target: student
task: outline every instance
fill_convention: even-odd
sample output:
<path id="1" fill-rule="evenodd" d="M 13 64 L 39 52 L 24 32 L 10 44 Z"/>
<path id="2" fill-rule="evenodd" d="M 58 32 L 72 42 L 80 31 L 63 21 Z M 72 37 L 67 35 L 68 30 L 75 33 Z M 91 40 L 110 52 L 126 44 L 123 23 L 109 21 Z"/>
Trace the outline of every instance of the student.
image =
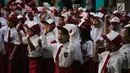
<path id="1" fill-rule="evenodd" d="M 73 68 L 73 73 L 78 73 L 79 71 L 80 65 L 83 64 L 83 61 L 81 49 L 80 39 L 80 35 L 79 30 L 76 25 L 72 24 L 66 24 L 66 25 L 62 27 L 66 28 L 69 32 L 69 36 L 72 38 L 69 38 L 75 42 L 73 43 L 75 48 L 75 53 L 73 59 L 74 57 Z"/>
<path id="2" fill-rule="evenodd" d="M 54 49 L 52 48 L 51 48 L 45 47 L 47 48 L 43 48 L 43 60 L 44 72 L 47 73 L 54 73 L 55 67 L 54 60 L 53 59 L 53 55 L 52 51 L 48 50 L 50 49 Z M 55 36 L 55 32 L 52 30 L 55 28 L 52 28 L 53 24 L 55 24 L 53 20 L 51 19 L 49 19 L 43 22 L 42 23 L 43 34 L 46 34 L 47 41 L 49 44 L 53 44 L 57 43 Z M 47 30 L 47 31 L 46 32 L 46 30 Z M 51 66 L 51 67 L 50 68 L 50 66 Z"/>
<path id="3" fill-rule="evenodd" d="M 92 40 L 90 36 L 90 32 L 91 28 L 88 24 L 87 22 L 87 25 L 86 30 L 82 28 L 81 29 L 81 48 L 83 56 L 84 62 L 81 66 L 80 69 L 80 73 L 88 73 L 86 72 L 91 73 L 95 72 L 92 70 L 94 69 L 93 66 L 94 66 L 93 63 L 94 65 L 93 56 L 94 42 L 93 44 Z"/>
<path id="4" fill-rule="evenodd" d="M 20 41 L 21 42 L 19 46 L 18 47 L 17 54 L 18 58 L 18 62 L 16 62 L 20 65 L 18 65 L 19 71 L 19 73 L 28 73 L 28 68 L 29 70 L 28 66 L 28 62 L 27 49 L 27 44 L 23 44 L 21 38 Z M 25 22 L 26 18 L 24 16 L 20 15 L 17 16 L 18 20 L 18 23 L 16 27 L 18 33 L 19 33 L 21 34 L 17 34 L 21 36 L 20 38 L 27 36 L 26 35 L 26 34 L 25 30 L 23 26 Z"/>
<path id="5" fill-rule="evenodd" d="M 24 25 L 26 29 L 26 37 L 23 37 L 22 40 L 23 44 L 28 44 L 28 50 L 29 64 L 29 73 L 39 73 L 42 71 L 39 71 L 43 69 L 40 69 L 41 67 L 42 53 L 40 45 L 38 43 L 40 31 L 40 28 L 38 24 L 28 24 L 26 25 L 27 24 Z"/>
<path id="6" fill-rule="evenodd" d="M 3 73 L 4 73 L 4 59 L 5 51 L 4 47 L 4 43 L 1 33 L 0 36 L 0 72 Z"/>
<path id="7" fill-rule="evenodd" d="M 4 47 L 6 52 L 5 57 L 5 66 L 4 64 L 5 67 L 4 68 L 6 73 L 17 73 L 18 71 L 17 65 L 18 66 L 16 62 L 17 60 L 17 53 L 16 53 L 18 46 L 20 43 L 19 38 L 18 40 L 18 35 L 17 31 L 15 27 L 17 23 L 18 19 L 17 20 L 17 15 L 16 14 L 12 14 L 11 16 L 10 14 L 8 18 L 7 16 L 7 26 L 5 26 L 0 29 L 0 33 L 4 36 Z"/>
<path id="8" fill-rule="evenodd" d="M 73 40 L 69 40 L 69 34 L 67 30 L 68 29 L 66 29 L 62 27 L 58 27 L 58 37 L 59 43 L 49 45 L 47 42 L 46 38 L 44 37 L 47 35 L 43 35 L 40 37 L 42 42 L 41 43 L 43 48 L 47 47 L 54 48 L 52 49 L 51 49 L 53 53 L 53 57 L 55 64 L 55 73 L 73 73 L 73 68 L 72 64 L 73 66 L 73 61 L 74 61 L 73 57 L 75 53 L 74 50 L 75 52 L 75 48 L 73 44 Z"/>
<path id="9" fill-rule="evenodd" d="M 121 32 L 120 19 L 119 18 L 115 16 L 115 17 L 112 18 L 110 22 L 111 23 L 109 27 L 109 32 L 112 30 L 117 32 L 120 33 Z"/>
<path id="10" fill-rule="evenodd" d="M 122 41 L 122 48 L 121 46 L 120 51 L 121 55 L 125 56 L 126 60 L 125 61 L 125 65 L 123 69 L 123 72 L 121 73 L 130 73 L 130 25 L 129 24 L 127 25 L 123 28 L 121 33 Z"/>
<path id="11" fill-rule="evenodd" d="M 101 53 L 105 51 L 102 38 L 101 35 L 104 31 L 103 22 L 102 20 L 97 17 L 94 17 L 93 24 L 91 26 L 92 30 L 90 31 L 90 35 L 93 41 L 94 42 L 95 42 L 100 39 L 101 41 L 102 39 L 102 41 L 99 47 L 100 48 L 98 52 Z"/>
<path id="12" fill-rule="evenodd" d="M 105 44 L 105 49 L 106 51 L 100 54 L 98 54 L 98 48 L 100 41 L 96 41 L 94 51 L 94 59 L 95 61 L 99 61 L 99 64 L 98 73 L 102 73 L 106 72 L 111 73 L 121 73 L 121 70 L 123 66 L 124 62 L 124 60 L 122 56 L 119 52 L 119 50 L 121 42 L 121 36 L 119 35 L 120 34 L 114 31 L 109 32 L 108 34 L 104 35 L 102 34 L 103 39 L 106 41 Z"/>

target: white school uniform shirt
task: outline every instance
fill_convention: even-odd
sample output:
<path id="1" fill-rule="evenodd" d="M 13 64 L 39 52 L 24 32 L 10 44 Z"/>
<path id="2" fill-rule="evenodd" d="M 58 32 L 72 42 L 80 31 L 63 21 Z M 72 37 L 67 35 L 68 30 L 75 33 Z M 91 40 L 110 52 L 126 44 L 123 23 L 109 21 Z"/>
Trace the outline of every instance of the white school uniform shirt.
<path id="1" fill-rule="evenodd" d="M 122 46 L 119 51 L 120 51 L 120 54 L 124 56 L 126 60 L 125 61 L 125 65 L 124 69 L 130 69 L 130 44 L 126 44 Z"/>
<path id="2" fill-rule="evenodd" d="M 2 35 L 0 33 L 0 52 L 3 54 L 5 54 L 4 43 L 3 38 L 2 40 Z"/>
<path id="3" fill-rule="evenodd" d="M 110 57 L 110 58 L 107 63 L 107 67 L 110 72 L 111 73 L 121 73 L 121 70 L 124 63 L 124 59 L 119 52 L 120 51 L 117 51 L 110 53 L 107 51 L 104 52 L 98 55 L 99 61 L 100 61 L 98 71 L 98 73 L 101 73 L 101 71 L 103 67 L 105 60 L 106 62 L 106 57 L 107 57 L 109 53 Z"/>
<path id="4" fill-rule="evenodd" d="M 31 51 L 31 47 L 28 45 L 28 53 L 29 51 L 28 57 L 41 57 L 42 55 L 41 47 L 40 47 L 38 43 L 39 37 L 38 35 L 33 35 L 35 36 L 30 37 L 30 41 L 31 41 L 35 48 L 35 50 L 33 51 Z M 26 37 L 23 37 L 22 40 L 23 44 L 28 44 L 28 42 Z"/>
<path id="5" fill-rule="evenodd" d="M 2 27 L 7 25 L 7 21 L 4 17 L 0 17 L 0 21 L 2 25 Z"/>
<path id="6" fill-rule="evenodd" d="M 15 27 L 11 28 L 7 27 L 9 26 L 5 26 L 1 28 L 0 31 L 1 34 L 4 35 L 4 42 L 8 42 L 8 34 L 10 29 L 11 35 L 10 33 L 11 43 L 18 45 L 20 44 L 20 39 L 19 41 L 18 33 Z"/>
<path id="7" fill-rule="evenodd" d="M 88 56 L 93 58 L 93 53 L 94 45 L 92 41 L 90 40 L 88 41 L 86 41 L 82 46 L 83 57 L 84 55 L 85 57 Z"/>
<path id="8" fill-rule="evenodd" d="M 48 48 L 51 49 L 54 49 L 52 48 L 46 47 L 45 49 L 44 47 L 42 51 L 43 53 L 43 58 L 53 58 L 53 52 L 50 50 L 48 50 Z M 47 37 L 47 41 L 50 45 L 51 43 L 51 42 L 55 40 L 56 42 L 55 37 L 54 33 L 55 35 L 55 33 L 53 31 L 48 33 L 47 32 L 46 39 Z"/>
<path id="9" fill-rule="evenodd" d="M 65 67 L 65 68 L 70 66 L 71 64 L 72 66 L 73 60 L 73 56 L 75 52 L 75 47 L 73 46 L 73 42 L 71 41 L 64 44 L 57 43 L 55 44 L 51 44 L 51 46 L 48 42 L 47 44 L 47 40 L 45 36 L 46 35 L 43 35 L 39 38 L 43 41 L 40 42 L 42 42 L 42 46 L 43 48 L 48 47 L 52 49 L 49 49 L 53 52 L 53 56 L 54 62 L 56 62 L 55 57 L 56 59 L 57 52 L 61 45 L 63 45 L 63 46 L 59 55 L 59 67 Z"/>

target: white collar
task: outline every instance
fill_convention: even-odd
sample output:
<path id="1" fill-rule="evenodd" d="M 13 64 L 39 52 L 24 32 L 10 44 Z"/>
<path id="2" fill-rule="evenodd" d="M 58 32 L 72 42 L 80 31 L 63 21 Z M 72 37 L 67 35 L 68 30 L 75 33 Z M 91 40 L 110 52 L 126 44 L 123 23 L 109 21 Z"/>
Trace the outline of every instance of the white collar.
<path id="1" fill-rule="evenodd" d="M 125 49 L 125 48 L 129 46 L 130 48 L 130 43 L 126 44 L 124 44 L 121 48 Z"/>
<path id="2" fill-rule="evenodd" d="M 39 38 L 39 37 L 37 34 L 33 36 L 29 39 L 34 40 L 35 38 Z"/>
<path id="3" fill-rule="evenodd" d="M 118 51 L 112 52 L 110 53 L 110 57 L 111 56 L 115 55 L 119 53 L 119 49 Z"/>

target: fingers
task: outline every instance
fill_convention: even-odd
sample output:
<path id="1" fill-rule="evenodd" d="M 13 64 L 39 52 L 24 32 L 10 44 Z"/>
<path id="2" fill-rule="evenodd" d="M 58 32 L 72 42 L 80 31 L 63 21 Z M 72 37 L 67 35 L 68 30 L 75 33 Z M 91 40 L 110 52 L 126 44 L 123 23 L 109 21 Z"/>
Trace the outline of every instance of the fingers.
<path id="1" fill-rule="evenodd" d="M 9 60 L 12 60 L 13 58 L 13 54 L 10 54 Z"/>

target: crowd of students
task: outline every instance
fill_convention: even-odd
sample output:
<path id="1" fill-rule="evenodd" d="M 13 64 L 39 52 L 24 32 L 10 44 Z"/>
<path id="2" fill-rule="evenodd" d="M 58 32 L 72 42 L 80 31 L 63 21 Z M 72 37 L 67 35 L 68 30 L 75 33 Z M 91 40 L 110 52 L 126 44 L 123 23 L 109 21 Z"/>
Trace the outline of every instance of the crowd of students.
<path id="1" fill-rule="evenodd" d="M 28 4 L 20 0 L 14 1 L 9 1 L 6 6 L 1 6 L 0 9 L 0 73 L 130 73 L 130 23 L 129 25 L 130 18 L 127 13 L 122 13 L 116 10 L 111 14 L 106 8 L 102 7 L 96 13 L 88 11 L 84 8 L 80 7 L 77 9 L 66 9 L 68 8 L 63 6 L 62 11 L 58 12 L 56 7 L 52 6 L 48 3 L 44 2 L 42 7 L 37 7 L 35 3 L 32 1 Z"/>

